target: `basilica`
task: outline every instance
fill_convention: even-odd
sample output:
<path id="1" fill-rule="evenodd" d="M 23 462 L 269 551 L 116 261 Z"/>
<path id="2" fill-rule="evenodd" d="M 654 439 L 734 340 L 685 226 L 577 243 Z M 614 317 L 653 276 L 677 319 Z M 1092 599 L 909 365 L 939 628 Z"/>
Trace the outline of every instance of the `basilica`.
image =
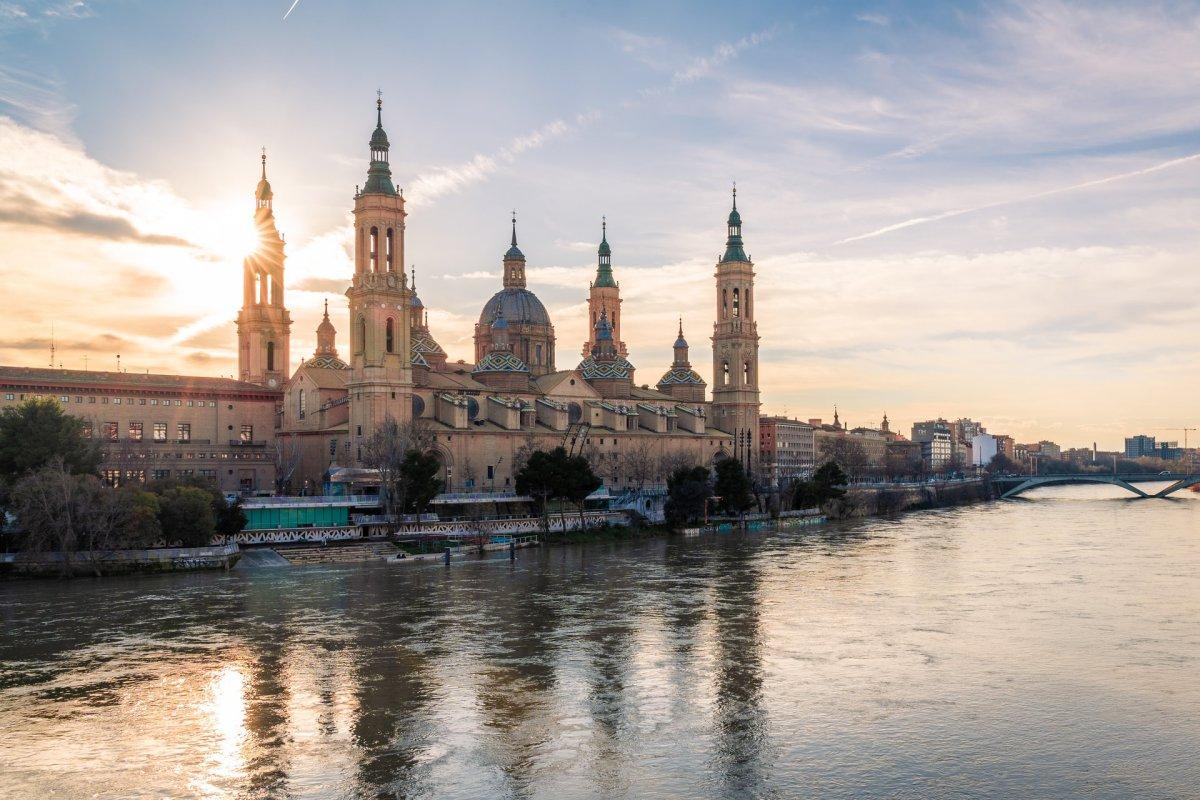
<path id="1" fill-rule="evenodd" d="M 519 246 L 515 214 L 509 246 L 502 256 L 502 285 L 482 308 L 474 330 L 474 363 L 448 360 L 412 279 L 404 270 L 406 217 L 404 193 L 394 185 L 379 100 L 366 181 L 354 191 L 354 261 L 337 327 L 326 304 L 313 355 L 288 376 L 290 317 L 284 301 L 285 246 L 275 226 L 272 190 L 264 166 L 255 194 L 255 216 L 263 244 L 244 263 L 244 303 L 237 320 L 239 380 L 281 392 L 282 412 L 276 434 L 280 447 L 294 453 L 297 464 L 289 485 L 316 489 L 331 476 L 362 471 L 364 443 L 387 418 L 423 429 L 441 461 L 446 492 L 512 491 L 514 473 L 525 453 L 566 444 L 588 456 L 610 489 L 663 482 L 672 464 L 710 464 L 720 456 L 739 457 L 751 467 L 758 440 L 759 401 L 753 265 L 744 251 L 735 189 L 724 254 L 715 269 L 712 392 L 692 366 L 681 319 L 668 366 L 654 386 L 638 384 L 621 333 L 622 302 L 605 225 L 598 248 L 596 274 L 588 289 L 590 335 L 579 351 L 570 346 L 560 352 L 549 312 L 526 282 L 526 256 Z M 337 328 L 349 331 L 345 358 L 339 353 Z"/>

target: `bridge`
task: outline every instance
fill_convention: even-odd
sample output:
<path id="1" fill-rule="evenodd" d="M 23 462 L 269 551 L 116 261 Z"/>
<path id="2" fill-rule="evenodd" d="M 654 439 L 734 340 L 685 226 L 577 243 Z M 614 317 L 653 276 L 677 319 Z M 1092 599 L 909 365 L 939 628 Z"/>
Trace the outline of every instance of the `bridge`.
<path id="1" fill-rule="evenodd" d="M 992 478 L 993 483 L 1001 493 L 1001 499 L 1016 497 L 1035 488 L 1047 486 L 1082 484 L 1105 484 L 1119 486 L 1140 498 L 1164 498 L 1184 489 L 1200 484 L 1200 474 L 1174 473 L 1150 474 L 1146 473 L 1126 474 L 1081 473 L 1077 474 L 1044 475 L 1036 476 L 1007 476 Z M 1169 485 L 1154 493 L 1144 491 L 1134 484 L 1145 482 L 1168 482 Z"/>

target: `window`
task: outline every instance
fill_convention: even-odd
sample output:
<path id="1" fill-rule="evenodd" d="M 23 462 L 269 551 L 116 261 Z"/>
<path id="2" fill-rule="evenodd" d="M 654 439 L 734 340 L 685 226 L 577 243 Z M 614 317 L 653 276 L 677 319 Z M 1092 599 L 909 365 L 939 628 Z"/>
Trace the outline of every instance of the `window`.
<path id="1" fill-rule="evenodd" d="M 722 318 L 728 317 L 728 298 L 726 289 L 722 289 Z"/>
<path id="2" fill-rule="evenodd" d="M 743 367 L 743 383 L 747 385 L 751 385 L 750 374 L 750 366 L 749 362 L 746 362 Z"/>
<path id="3" fill-rule="evenodd" d="M 104 397 L 103 399 L 102 397 L 102 403 L 104 404 L 108 404 L 110 401 L 108 397 Z"/>
<path id="4" fill-rule="evenodd" d="M 215 469 L 200 469 L 199 474 L 201 478 L 211 481 L 215 483 L 217 476 Z"/>
<path id="5" fill-rule="evenodd" d="M 156 399 L 151 399 L 150 404 L 150 405 L 155 406 L 159 405 L 158 404 L 158 400 Z"/>
<path id="6" fill-rule="evenodd" d="M 733 317 L 740 317 L 740 290 L 736 286 L 733 290 Z"/>
<path id="7" fill-rule="evenodd" d="M 170 476 L 170 469 L 155 469 L 151 471 L 152 480 L 167 480 Z"/>
<path id="8" fill-rule="evenodd" d="M 84 400 L 82 396 L 76 396 L 74 401 L 78 404 L 83 404 Z"/>
<path id="9" fill-rule="evenodd" d="M 6 393 L 5 396 L 5 400 L 10 401 L 11 401 L 15 400 L 15 396 L 14 393 Z"/>
<path id="10" fill-rule="evenodd" d="M 178 423 L 177 428 L 177 439 L 182 442 L 187 442 L 191 440 L 191 428 L 190 423 Z"/>
<path id="11" fill-rule="evenodd" d="M 103 428 L 104 434 L 104 438 L 109 441 L 118 441 L 118 423 L 114 421 L 106 421 Z"/>
<path id="12" fill-rule="evenodd" d="M 728 361 L 722 361 L 722 376 L 721 381 L 722 385 L 728 384 L 730 376 L 729 365 Z"/>
<path id="13" fill-rule="evenodd" d="M 182 400 L 178 399 L 174 400 L 174 405 L 178 407 L 182 405 Z"/>
<path id="14" fill-rule="evenodd" d="M 148 403 L 147 402 L 146 398 L 139 398 L 139 405 L 145 405 Z"/>
<path id="15" fill-rule="evenodd" d="M 177 471 L 178 477 L 190 477 L 194 475 L 194 470 L 190 469 L 182 469 Z"/>
<path id="16" fill-rule="evenodd" d="M 128 433 L 128 438 L 132 441 L 142 441 L 143 437 L 143 423 L 131 421 L 129 424 Z"/>
<path id="17" fill-rule="evenodd" d="M 157 422 L 153 424 L 153 440 L 157 442 L 167 441 L 167 422 Z"/>
<path id="18" fill-rule="evenodd" d="M 393 229 L 389 227 L 386 231 L 386 266 L 388 271 L 392 271 L 394 261 L 393 238 Z"/>
<path id="19" fill-rule="evenodd" d="M 93 435 L 93 422 L 90 420 L 84 420 L 81 429 L 81 436 L 87 439 L 91 439 Z"/>
<path id="20" fill-rule="evenodd" d="M 360 316 L 357 323 L 356 328 L 355 342 L 354 344 L 355 352 L 360 353 L 365 351 L 366 327 L 365 318 Z"/>
<path id="21" fill-rule="evenodd" d="M 113 400 L 113 404 L 117 405 L 121 405 L 123 399 L 119 398 L 114 398 Z"/>
<path id="22" fill-rule="evenodd" d="M 304 389 L 300 389 L 298 397 L 298 416 L 300 419 L 304 419 L 306 415 L 306 395 Z"/>
<path id="23" fill-rule="evenodd" d="M 371 271 L 379 272 L 378 252 L 379 248 L 379 234 L 377 226 L 370 229 L 370 250 L 369 252 L 370 266 Z"/>
<path id="24" fill-rule="evenodd" d="M 240 426 L 239 441 L 246 443 L 249 443 L 253 441 L 253 426 L 249 424 L 244 424 Z"/>
<path id="25" fill-rule="evenodd" d="M 69 396 L 64 395 L 59 397 L 59 401 L 64 404 L 66 404 L 70 402 L 70 400 Z"/>
<path id="26" fill-rule="evenodd" d="M 274 342 L 267 342 L 266 351 L 267 371 L 275 371 L 275 346 Z M 191 401 L 189 401 L 189 405 L 191 405 Z"/>
<path id="27" fill-rule="evenodd" d="M 537 344 L 535 348 L 535 362 L 538 366 L 542 364 L 542 344 Z"/>
<path id="28" fill-rule="evenodd" d="M 494 465 L 487 465 L 487 480 L 494 480 Z"/>
<path id="29" fill-rule="evenodd" d="M 337 449 L 337 439 L 331 439 L 329 443 L 329 453 L 331 457 L 335 457 Z"/>
<path id="30" fill-rule="evenodd" d="M 394 352 L 394 323 L 392 318 L 388 318 L 386 321 L 385 330 L 385 342 L 386 352 L 390 353 Z"/>
<path id="31" fill-rule="evenodd" d="M 194 401 L 190 399 L 188 400 L 187 401 L 187 406 L 190 407 L 194 407 Z"/>
<path id="32" fill-rule="evenodd" d="M 146 480 L 146 470 L 126 470 L 124 477 L 127 484 L 128 483 L 139 483 L 144 484 Z"/>
<path id="33" fill-rule="evenodd" d="M 116 487 L 120 485 L 121 470 L 108 469 L 101 472 L 102 479 L 109 487 Z"/>

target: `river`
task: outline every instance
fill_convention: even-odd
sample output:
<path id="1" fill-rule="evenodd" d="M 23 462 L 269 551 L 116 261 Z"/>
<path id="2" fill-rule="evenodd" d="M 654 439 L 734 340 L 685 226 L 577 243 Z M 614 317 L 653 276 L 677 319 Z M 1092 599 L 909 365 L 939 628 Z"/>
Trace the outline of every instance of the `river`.
<path id="1" fill-rule="evenodd" d="M 1200 495 L 1183 493 L 1174 500 L 1129 501 L 1110 486 L 1039 489 L 1026 499 L 780 532 L 534 549 L 496 560 L 436 565 L 349 565 L 130 578 L 0 582 L 0 797 L 9 798 L 854 798 L 1195 798 L 1200 792 Z"/>

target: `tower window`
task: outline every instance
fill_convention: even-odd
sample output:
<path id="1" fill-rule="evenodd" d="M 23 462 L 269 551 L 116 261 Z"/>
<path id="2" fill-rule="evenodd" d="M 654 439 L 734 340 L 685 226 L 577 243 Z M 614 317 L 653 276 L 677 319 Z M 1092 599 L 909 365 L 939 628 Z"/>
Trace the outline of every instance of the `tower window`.
<path id="1" fill-rule="evenodd" d="M 746 385 L 750 385 L 751 382 L 750 377 L 750 366 L 749 362 L 745 362 L 743 366 L 743 383 Z"/>
<path id="2" fill-rule="evenodd" d="M 385 341 L 386 351 L 390 353 L 394 352 L 394 323 L 392 318 L 388 318 L 386 321 L 385 330 Z"/>
<path id="3" fill-rule="evenodd" d="M 366 328 L 365 319 L 360 316 L 357 324 L 355 348 L 356 352 L 361 353 L 365 352 Z"/>
<path id="4" fill-rule="evenodd" d="M 751 289 L 747 288 L 745 295 L 745 307 L 746 317 L 749 318 L 752 316 L 751 303 Z"/>
<path id="5" fill-rule="evenodd" d="M 298 397 L 298 417 L 303 420 L 306 416 L 306 395 L 304 389 L 300 389 Z"/>
<path id="6" fill-rule="evenodd" d="M 543 349 L 541 344 L 537 344 L 535 350 L 535 362 L 538 366 L 542 364 L 542 355 Z"/>
<path id="7" fill-rule="evenodd" d="M 386 255 L 386 264 L 388 272 L 393 270 L 394 254 L 393 232 L 393 228 L 388 228 L 386 232 L 386 246 L 387 250 Z"/>
<path id="8" fill-rule="evenodd" d="M 370 228 L 370 261 L 372 271 L 379 272 L 379 267 L 378 257 L 379 255 L 379 232 L 377 227 Z"/>
<path id="9" fill-rule="evenodd" d="M 735 287 L 733 290 L 733 317 L 739 317 L 740 315 L 739 288 Z"/>
<path id="10" fill-rule="evenodd" d="M 723 319 L 728 317 L 728 293 L 726 289 L 722 289 L 722 303 L 721 314 Z"/>
<path id="11" fill-rule="evenodd" d="M 722 385 L 725 385 L 729 383 L 730 378 L 729 361 L 722 361 Z"/>
<path id="12" fill-rule="evenodd" d="M 275 346 L 274 342 L 267 342 L 266 347 L 266 351 L 267 371 L 275 371 Z"/>

